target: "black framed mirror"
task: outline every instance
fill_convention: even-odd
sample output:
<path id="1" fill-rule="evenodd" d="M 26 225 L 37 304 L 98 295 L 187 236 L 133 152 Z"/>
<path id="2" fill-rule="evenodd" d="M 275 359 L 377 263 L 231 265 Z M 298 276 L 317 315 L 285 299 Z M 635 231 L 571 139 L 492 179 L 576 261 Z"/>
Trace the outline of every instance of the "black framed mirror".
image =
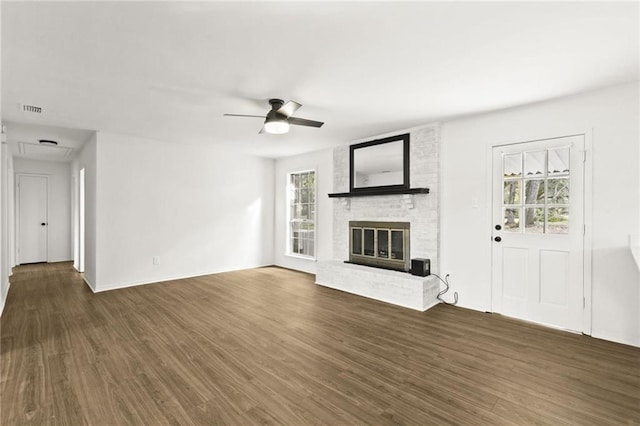
<path id="1" fill-rule="evenodd" d="M 409 133 L 356 144 L 350 146 L 350 192 L 370 192 L 385 189 L 401 190 L 410 188 L 409 175 Z"/>

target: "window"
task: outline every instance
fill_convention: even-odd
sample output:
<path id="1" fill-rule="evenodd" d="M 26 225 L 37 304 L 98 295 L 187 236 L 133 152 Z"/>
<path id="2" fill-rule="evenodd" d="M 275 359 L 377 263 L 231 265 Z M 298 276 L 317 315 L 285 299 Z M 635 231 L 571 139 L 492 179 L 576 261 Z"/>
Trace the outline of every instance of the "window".
<path id="1" fill-rule="evenodd" d="M 309 171 L 288 173 L 287 185 L 288 223 L 288 254 L 293 255 L 315 258 L 315 217 L 316 213 L 315 180 L 315 171 Z"/>
<path id="2" fill-rule="evenodd" d="M 510 232 L 522 232 L 530 234 L 567 234 L 569 230 L 569 210 L 570 200 L 569 162 L 570 150 L 568 146 L 554 149 L 506 154 L 503 158 L 503 185 L 504 189 L 503 204 L 503 222 L 504 230 Z"/>

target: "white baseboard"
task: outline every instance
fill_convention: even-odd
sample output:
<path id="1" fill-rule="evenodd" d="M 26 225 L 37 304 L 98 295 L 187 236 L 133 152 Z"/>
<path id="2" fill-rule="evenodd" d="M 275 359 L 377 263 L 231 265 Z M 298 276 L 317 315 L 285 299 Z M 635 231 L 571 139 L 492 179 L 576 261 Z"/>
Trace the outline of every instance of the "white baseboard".
<path id="1" fill-rule="evenodd" d="M 91 283 L 89 279 L 84 274 L 83 279 L 84 281 L 93 293 L 96 293 L 95 286 L 93 283 Z"/>
<path id="2" fill-rule="evenodd" d="M 110 285 L 104 287 L 96 288 L 87 282 L 94 292 L 97 293 L 113 290 L 121 289 L 138 286 L 165 282 L 198 277 L 209 275 L 242 270 L 273 266 L 270 262 L 269 264 L 250 266 L 238 268 L 222 269 L 209 271 L 199 272 L 191 274 L 185 274 L 148 280 L 128 282 Z"/>

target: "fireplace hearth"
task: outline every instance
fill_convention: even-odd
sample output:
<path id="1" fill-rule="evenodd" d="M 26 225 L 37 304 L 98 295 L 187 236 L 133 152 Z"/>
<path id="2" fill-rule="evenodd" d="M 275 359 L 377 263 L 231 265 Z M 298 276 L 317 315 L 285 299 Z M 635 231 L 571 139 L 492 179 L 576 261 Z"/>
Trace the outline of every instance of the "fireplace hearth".
<path id="1" fill-rule="evenodd" d="M 409 248 L 410 234 L 410 222 L 353 221 L 349 221 L 349 262 L 357 264 L 407 272 L 410 268 L 410 253 Z"/>

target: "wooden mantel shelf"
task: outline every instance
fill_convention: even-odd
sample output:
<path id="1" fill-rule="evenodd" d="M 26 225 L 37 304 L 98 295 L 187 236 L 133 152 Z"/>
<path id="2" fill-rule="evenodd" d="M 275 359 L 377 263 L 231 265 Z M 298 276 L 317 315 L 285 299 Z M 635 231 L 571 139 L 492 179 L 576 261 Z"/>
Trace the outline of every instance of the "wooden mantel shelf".
<path id="1" fill-rule="evenodd" d="M 331 193 L 327 195 L 331 198 L 349 198 L 353 197 L 374 196 L 390 195 L 415 194 L 429 194 L 429 188 L 380 188 L 365 191 L 361 191 L 341 193 Z"/>

